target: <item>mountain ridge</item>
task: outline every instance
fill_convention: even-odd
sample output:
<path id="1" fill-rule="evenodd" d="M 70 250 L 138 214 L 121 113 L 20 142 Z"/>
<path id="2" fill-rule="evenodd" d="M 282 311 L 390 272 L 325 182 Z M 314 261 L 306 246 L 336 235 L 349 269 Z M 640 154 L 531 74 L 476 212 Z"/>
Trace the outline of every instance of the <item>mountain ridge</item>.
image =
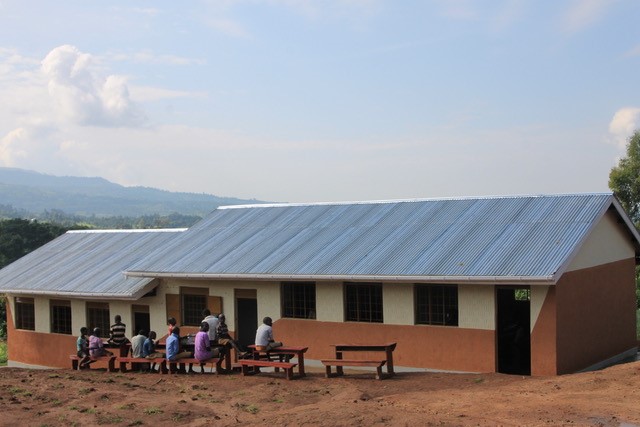
<path id="1" fill-rule="evenodd" d="M 50 210 L 59 210 L 71 215 L 90 216 L 122 216 L 167 215 L 174 213 L 203 216 L 222 205 L 230 205 L 264 203 L 259 200 L 217 196 L 203 193 L 173 192 L 156 188 L 139 186 L 127 187 L 109 181 L 100 177 L 55 176 L 25 169 L 0 167 L 0 204 L 34 213 L 38 213 Z"/>

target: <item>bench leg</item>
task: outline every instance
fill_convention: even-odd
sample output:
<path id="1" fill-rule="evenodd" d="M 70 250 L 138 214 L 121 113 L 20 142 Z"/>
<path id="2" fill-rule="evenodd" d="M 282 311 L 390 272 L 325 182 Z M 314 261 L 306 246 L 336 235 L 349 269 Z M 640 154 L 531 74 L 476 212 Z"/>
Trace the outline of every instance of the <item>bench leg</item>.
<path id="1" fill-rule="evenodd" d="M 383 379 L 382 372 L 382 366 L 377 366 L 376 371 L 376 379 L 381 380 Z"/>
<path id="2" fill-rule="evenodd" d="M 108 372 L 116 372 L 115 365 L 116 359 L 117 358 L 113 357 L 109 359 L 108 366 Z"/>
<path id="3" fill-rule="evenodd" d="M 249 375 L 251 373 L 250 371 L 250 367 L 247 365 L 241 365 L 242 367 L 242 374 L 245 376 Z"/>
<path id="4" fill-rule="evenodd" d="M 285 370 L 287 371 L 286 372 L 287 380 L 292 380 L 293 378 L 293 368 L 289 368 Z"/>
<path id="5" fill-rule="evenodd" d="M 332 376 L 331 367 L 330 365 L 326 365 L 325 369 L 326 367 L 325 374 L 326 378 L 330 378 Z"/>
<path id="6" fill-rule="evenodd" d="M 72 369 L 74 370 L 78 370 L 78 368 L 79 360 L 75 359 L 73 359 L 71 360 L 72 364 Z"/>

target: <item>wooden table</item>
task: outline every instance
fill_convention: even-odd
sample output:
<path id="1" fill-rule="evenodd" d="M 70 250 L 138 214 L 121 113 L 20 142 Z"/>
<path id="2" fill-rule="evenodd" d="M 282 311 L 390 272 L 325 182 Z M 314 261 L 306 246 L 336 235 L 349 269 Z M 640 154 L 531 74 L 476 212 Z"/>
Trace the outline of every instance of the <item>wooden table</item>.
<path id="1" fill-rule="evenodd" d="M 283 346 L 274 348 L 268 351 L 262 350 L 257 350 L 255 345 L 250 345 L 246 347 L 250 350 L 252 354 L 254 359 L 259 359 L 261 355 L 276 355 L 280 356 L 289 355 L 293 356 L 297 358 L 298 366 L 298 372 L 299 376 L 303 377 L 305 376 L 304 357 L 304 353 L 306 353 L 309 347 L 303 347 Z"/>
<path id="2" fill-rule="evenodd" d="M 335 349 L 335 359 L 343 359 L 343 352 L 384 352 L 386 356 L 387 373 L 390 375 L 394 375 L 393 352 L 395 350 L 397 343 L 393 342 L 392 343 L 380 344 L 336 344 L 332 345 Z M 338 375 L 343 375 L 343 366 L 337 366 L 336 369 Z"/>

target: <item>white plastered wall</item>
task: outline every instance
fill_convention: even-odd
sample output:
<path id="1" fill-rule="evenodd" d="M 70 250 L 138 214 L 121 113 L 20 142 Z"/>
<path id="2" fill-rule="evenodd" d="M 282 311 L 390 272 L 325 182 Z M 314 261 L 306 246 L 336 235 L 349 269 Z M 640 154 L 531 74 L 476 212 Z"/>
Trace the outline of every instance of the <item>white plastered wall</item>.
<path id="1" fill-rule="evenodd" d="M 210 281 L 182 280 L 173 279 L 168 281 L 158 289 L 158 294 L 153 300 L 149 298 L 152 327 L 162 331 L 166 330 L 166 294 L 180 294 L 180 287 L 201 288 L 207 288 L 210 296 L 217 296 L 222 298 L 222 305 L 227 321 L 230 330 L 235 331 L 235 289 L 250 289 L 256 291 L 258 307 L 258 319 L 268 316 L 275 320 L 280 319 L 280 287 L 279 282 L 264 282 L 260 281 L 252 282 Z M 162 321 L 155 319 L 160 318 L 161 313 Z"/>
<path id="2" fill-rule="evenodd" d="M 403 283 L 383 283 L 383 319 L 385 324 L 410 325 L 414 325 L 414 285 Z"/>
<path id="3" fill-rule="evenodd" d="M 87 326 L 86 317 L 86 306 L 85 301 L 75 299 L 71 299 L 71 309 L 72 331 L 72 335 L 79 335 L 81 327 Z"/>
<path id="4" fill-rule="evenodd" d="M 344 304 L 342 282 L 316 282 L 316 319 L 320 321 L 339 322 L 344 321 Z"/>
<path id="5" fill-rule="evenodd" d="M 530 332 L 532 333 L 539 316 L 541 310 L 550 286 L 537 285 L 535 286 L 531 286 L 530 299 Z"/>
<path id="6" fill-rule="evenodd" d="M 495 323 L 496 319 L 495 310 L 495 295 L 494 286 L 490 285 L 458 285 L 458 294 L 459 328 L 476 329 L 495 330 L 496 326 Z"/>
<path id="7" fill-rule="evenodd" d="M 35 329 L 36 332 L 50 333 L 50 313 L 49 298 L 40 297 L 36 297 L 34 300 Z"/>
<path id="8" fill-rule="evenodd" d="M 569 266 L 567 271 L 572 271 L 592 267 L 599 265 L 631 258 L 635 256 L 634 248 L 628 233 L 624 230 L 623 225 L 617 223 L 617 216 L 609 211 L 595 227 Z"/>

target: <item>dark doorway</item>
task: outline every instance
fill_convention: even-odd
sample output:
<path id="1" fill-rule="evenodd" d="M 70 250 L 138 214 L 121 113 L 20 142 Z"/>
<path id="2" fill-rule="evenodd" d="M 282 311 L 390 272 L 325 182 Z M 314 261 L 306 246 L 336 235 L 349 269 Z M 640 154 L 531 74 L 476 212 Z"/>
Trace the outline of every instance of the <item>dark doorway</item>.
<path id="1" fill-rule="evenodd" d="M 507 374 L 530 375 L 531 371 L 530 330 L 530 288 L 514 288 L 497 288 L 497 338 L 498 372 Z"/>
<path id="2" fill-rule="evenodd" d="M 149 307 L 145 305 L 133 305 L 132 309 L 133 313 L 133 329 L 131 332 L 131 336 L 137 335 L 140 330 L 143 330 L 148 333 L 150 329 L 150 322 Z"/>
<path id="3" fill-rule="evenodd" d="M 241 348 L 245 349 L 247 345 L 254 344 L 256 331 L 258 324 L 257 299 L 253 298 L 246 298 L 236 297 L 236 323 L 237 327 L 236 334 L 236 338 Z"/>

